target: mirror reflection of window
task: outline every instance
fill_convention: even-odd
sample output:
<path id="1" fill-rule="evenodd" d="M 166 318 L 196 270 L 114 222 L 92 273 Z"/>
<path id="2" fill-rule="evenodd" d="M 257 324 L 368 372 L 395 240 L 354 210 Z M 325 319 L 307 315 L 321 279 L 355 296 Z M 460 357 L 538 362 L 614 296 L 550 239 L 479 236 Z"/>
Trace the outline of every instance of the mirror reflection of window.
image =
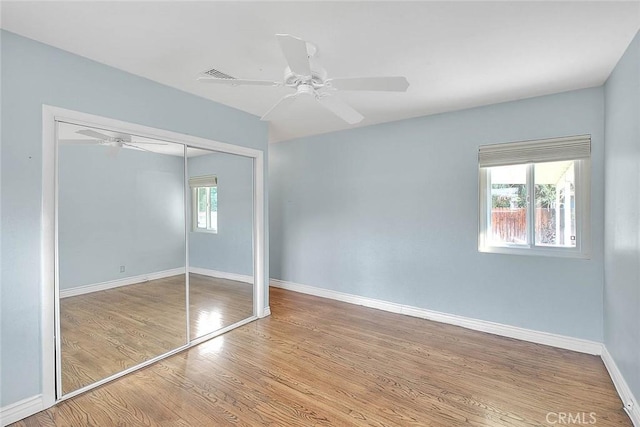
<path id="1" fill-rule="evenodd" d="M 217 178 L 214 174 L 207 176 L 200 176 L 189 178 L 189 184 L 192 190 L 192 210 L 194 214 L 192 221 L 192 231 L 217 233 L 218 228 L 217 215 L 218 197 Z"/>

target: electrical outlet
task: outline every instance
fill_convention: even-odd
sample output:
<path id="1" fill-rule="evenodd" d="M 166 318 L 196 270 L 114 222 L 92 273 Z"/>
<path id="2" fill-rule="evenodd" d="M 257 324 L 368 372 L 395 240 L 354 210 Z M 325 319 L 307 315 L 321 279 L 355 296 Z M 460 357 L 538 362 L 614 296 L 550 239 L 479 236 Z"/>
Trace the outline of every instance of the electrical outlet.
<path id="1" fill-rule="evenodd" d="M 123 265 L 121 266 L 120 267 L 120 271 L 121 273 L 125 272 L 125 266 Z"/>

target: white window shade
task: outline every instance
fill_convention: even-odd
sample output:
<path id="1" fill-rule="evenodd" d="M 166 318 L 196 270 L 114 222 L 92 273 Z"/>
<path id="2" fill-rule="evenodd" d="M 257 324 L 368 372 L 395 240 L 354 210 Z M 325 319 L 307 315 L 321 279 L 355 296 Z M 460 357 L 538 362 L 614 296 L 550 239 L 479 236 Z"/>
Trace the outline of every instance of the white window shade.
<path id="1" fill-rule="evenodd" d="M 201 176 L 193 177 L 189 178 L 189 184 L 190 188 L 203 187 L 217 187 L 217 176 L 213 175 L 208 175 L 206 176 Z"/>
<path id="2" fill-rule="evenodd" d="M 576 136 L 539 140 L 485 145 L 479 147 L 478 158 L 480 168 L 487 167 L 556 161 L 585 159 L 590 157 L 591 149 L 591 135 L 580 135 Z"/>

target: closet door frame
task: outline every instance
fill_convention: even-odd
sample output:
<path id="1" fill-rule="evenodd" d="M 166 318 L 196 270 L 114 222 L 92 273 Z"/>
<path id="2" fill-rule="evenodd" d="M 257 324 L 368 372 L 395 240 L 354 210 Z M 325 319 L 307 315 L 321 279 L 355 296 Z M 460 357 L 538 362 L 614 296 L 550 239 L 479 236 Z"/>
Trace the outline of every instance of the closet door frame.
<path id="1" fill-rule="evenodd" d="M 41 377 L 43 409 L 115 379 L 240 326 L 269 314 L 269 310 L 265 308 L 265 268 L 264 173 L 264 155 L 262 151 L 254 149 L 108 118 L 47 105 L 43 105 L 42 140 L 42 227 L 41 250 L 41 303 L 42 307 L 41 322 Z M 56 316 L 59 311 L 59 294 L 57 274 L 57 156 L 57 125 L 59 121 L 85 126 L 112 129 L 144 137 L 180 144 L 185 147 L 185 169 L 187 164 L 186 146 L 245 156 L 253 160 L 253 257 L 254 276 L 253 316 L 207 335 L 191 340 L 187 333 L 187 343 L 175 349 L 87 386 L 61 396 L 56 391 L 56 380 L 60 367 L 56 356 L 59 333 L 59 324 L 56 320 Z M 185 234 L 185 256 L 188 261 L 188 232 Z M 187 303 L 186 311 L 188 316 L 188 282 L 186 283 Z M 184 197 L 185 213 L 187 209 L 188 197 Z M 188 278 L 188 262 L 185 266 L 185 274 Z M 185 326 L 188 332 L 189 318 L 187 317 Z M 189 186 L 185 181 L 185 191 Z"/>

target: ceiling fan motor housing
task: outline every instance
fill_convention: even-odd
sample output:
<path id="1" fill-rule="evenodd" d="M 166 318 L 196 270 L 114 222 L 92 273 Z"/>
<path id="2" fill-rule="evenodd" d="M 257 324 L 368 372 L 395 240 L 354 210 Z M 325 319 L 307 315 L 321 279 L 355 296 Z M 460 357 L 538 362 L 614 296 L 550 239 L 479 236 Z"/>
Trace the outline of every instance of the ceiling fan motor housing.
<path id="1" fill-rule="evenodd" d="M 296 88 L 296 95 L 305 95 L 316 96 L 316 90 L 312 85 L 308 84 L 299 84 Z"/>
<path id="2" fill-rule="evenodd" d="M 303 76 L 292 72 L 290 68 L 286 66 L 284 73 L 284 81 L 286 86 L 295 87 L 302 84 L 312 85 L 315 88 L 319 88 L 324 86 L 327 75 L 326 70 L 314 63 L 316 61 L 310 60 L 311 70 L 311 76 Z"/>

